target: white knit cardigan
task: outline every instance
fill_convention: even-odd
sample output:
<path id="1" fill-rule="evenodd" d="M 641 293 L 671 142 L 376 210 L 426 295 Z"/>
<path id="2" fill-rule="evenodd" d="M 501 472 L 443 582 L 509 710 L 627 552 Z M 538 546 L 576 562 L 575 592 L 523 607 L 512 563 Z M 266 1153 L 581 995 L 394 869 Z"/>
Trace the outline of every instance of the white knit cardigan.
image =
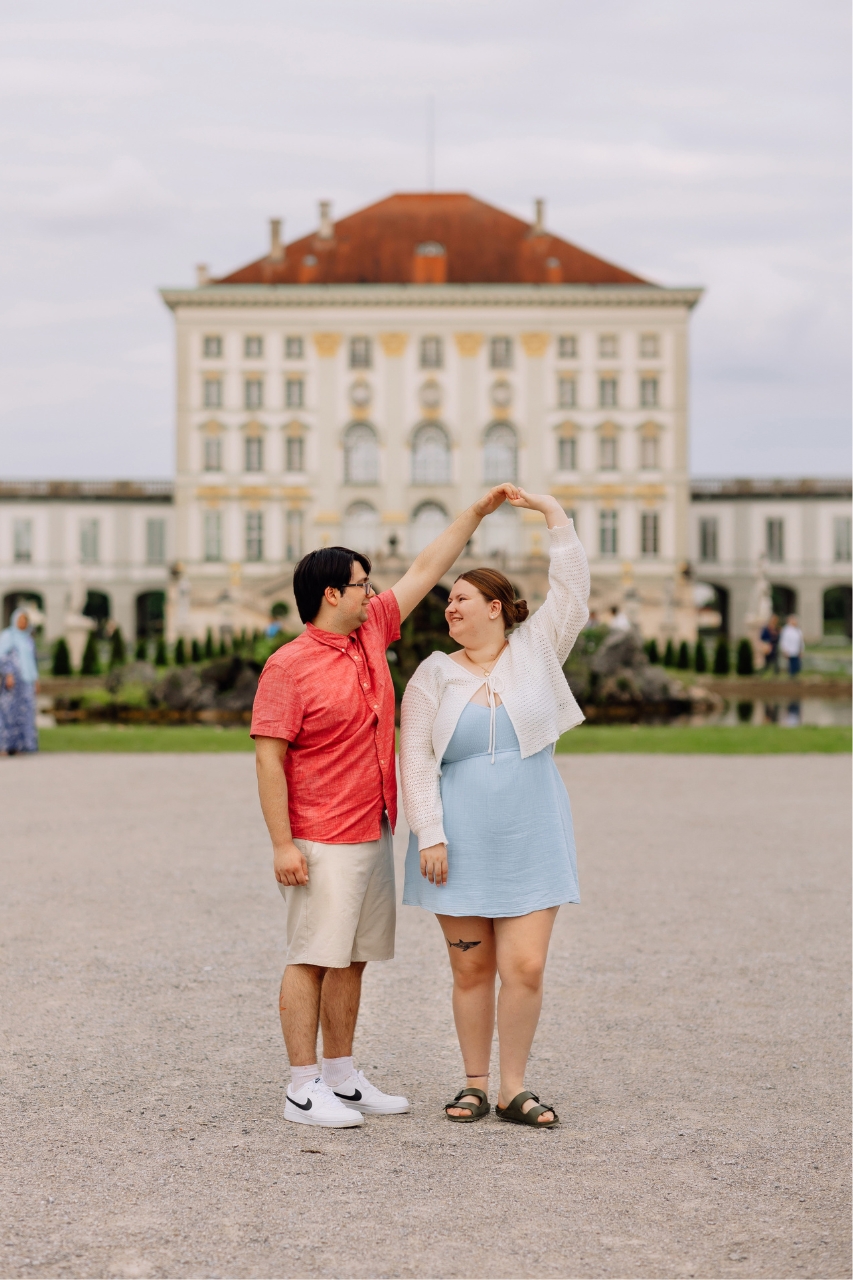
<path id="1" fill-rule="evenodd" d="M 518 738 L 522 758 L 527 758 L 555 742 L 561 734 L 584 720 L 561 669 L 589 615 L 587 603 L 591 583 L 586 555 L 572 523 L 550 530 L 549 593 L 540 608 L 508 635 L 508 645 L 493 668 L 493 688 L 500 696 Z M 402 702 L 400 765 L 404 809 L 410 828 L 416 833 L 420 850 L 446 841 L 440 792 L 440 763 L 464 708 L 484 681 L 483 677 L 462 667 L 443 652 L 435 652 L 418 667 L 409 682 Z"/>

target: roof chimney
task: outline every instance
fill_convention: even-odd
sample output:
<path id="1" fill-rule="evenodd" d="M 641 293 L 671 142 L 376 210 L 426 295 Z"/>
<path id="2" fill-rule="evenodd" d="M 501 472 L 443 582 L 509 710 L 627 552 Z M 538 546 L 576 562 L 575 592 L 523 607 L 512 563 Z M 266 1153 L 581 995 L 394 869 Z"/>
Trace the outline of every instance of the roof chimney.
<path id="1" fill-rule="evenodd" d="M 196 281 L 197 287 L 202 287 L 208 285 L 210 282 L 209 268 L 207 264 L 198 264 L 196 267 Z"/>
<path id="2" fill-rule="evenodd" d="M 543 234 L 545 230 L 545 200 L 541 198 L 537 198 L 534 203 L 535 205 L 535 216 L 532 231 L 533 235 Z"/>
<path id="3" fill-rule="evenodd" d="M 319 222 L 318 237 L 322 239 L 328 239 L 330 240 L 334 238 L 334 227 L 331 215 L 331 201 L 319 201 Z"/>
<path id="4" fill-rule="evenodd" d="M 274 218 L 270 220 L 270 243 L 269 258 L 273 261 L 280 262 L 284 260 L 285 256 L 285 248 L 281 237 L 282 219 Z"/>

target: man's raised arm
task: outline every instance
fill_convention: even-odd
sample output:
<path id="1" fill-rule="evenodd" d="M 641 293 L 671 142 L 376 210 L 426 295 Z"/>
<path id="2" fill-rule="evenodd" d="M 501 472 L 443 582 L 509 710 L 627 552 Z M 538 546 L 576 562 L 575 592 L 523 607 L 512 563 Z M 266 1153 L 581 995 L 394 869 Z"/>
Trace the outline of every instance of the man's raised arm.
<path id="1" fill-rule="evenodd" d="M 393 588 L 400 609 L 401 621 L 406 618 L 455 562 L 483 518 L 496 510 L 508 498 L 518 496 L 516 485 L 506 483 L 496 487 L 467 509 L 417 556 L 406 573 Z"/>

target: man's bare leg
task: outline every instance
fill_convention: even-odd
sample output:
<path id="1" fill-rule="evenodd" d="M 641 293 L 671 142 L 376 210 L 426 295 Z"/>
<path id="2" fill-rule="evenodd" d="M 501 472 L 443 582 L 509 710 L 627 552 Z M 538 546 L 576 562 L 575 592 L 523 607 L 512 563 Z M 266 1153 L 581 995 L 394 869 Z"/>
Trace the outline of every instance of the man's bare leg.
<path id="1" fill-rule="evenodd" d="M 327 971 L 319 966 L 296 964 L 285 967 L 280 990 L 280 1016 L 282 1029 L 291 1067 L 309 1066 L 317 1062 L 317 1037 L 324 975 Z"/>
<path id="2" fill-rule="evenodd" d="M 328 1059 L 352 1056 L 353 1043 L 361 996 L 362 975 L 365 968 L 365 962 L 353 962 L 346 968 L 330 968 L 325 971 L 319 1010 L 323 1042 L 323 1057 Z"/>

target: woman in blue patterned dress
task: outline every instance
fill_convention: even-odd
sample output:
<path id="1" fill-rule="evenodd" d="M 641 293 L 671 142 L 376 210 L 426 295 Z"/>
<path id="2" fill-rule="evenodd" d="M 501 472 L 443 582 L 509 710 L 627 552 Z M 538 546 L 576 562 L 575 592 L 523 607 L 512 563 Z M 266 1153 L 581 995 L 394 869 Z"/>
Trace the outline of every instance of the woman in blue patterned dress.
<path id="1" fill-rule="evenodd" d="M 501 1119 L 545 1128 L 558 1122 L 555 1111 L 524 1088 L 524 1075 L 541 1008 L 543 975 L 551 932 L 560 904 L 579 902 L 572 820 L 568 797 L 552 756 L 557 737 L 583 719 L 561 669 L 588 615 L 589 573 L 586 557 L 572 523 L 552 496 L 529 495 L 519 488 L 509 502 L 545 515 L 550 535 L 549 595 L 529 619 L 526 602 L 515 600 L 511 582 L 492 568 L 462 573 L 452 588 L 446 613 L 450 635 L 462 648 L 456 654 L 434 653 L 422 663 L 409 682 L 403 702 L 400 759 L 404 807 L 412 833 L 407 854 L 403 902 L 434 912 L 445 936 L 454 981 L 453 1010 L 468 1082 L 445 1108 L 449 1120 L 471 1122 L 487 1115 L 489 1062 L 496 1018 L 500 1045 L 500 1087 L 495 1114 Z M 496 1006 L 495 977 L 502 981 Z"/>
<path id="2" fill-rule="evenodd" d="M 38 672 L 29 614 L 25 608 L 17 608 L 12 616 L 10 625 L 0 633 L 0 756 L 39 750 L 35 721 Z"/>

